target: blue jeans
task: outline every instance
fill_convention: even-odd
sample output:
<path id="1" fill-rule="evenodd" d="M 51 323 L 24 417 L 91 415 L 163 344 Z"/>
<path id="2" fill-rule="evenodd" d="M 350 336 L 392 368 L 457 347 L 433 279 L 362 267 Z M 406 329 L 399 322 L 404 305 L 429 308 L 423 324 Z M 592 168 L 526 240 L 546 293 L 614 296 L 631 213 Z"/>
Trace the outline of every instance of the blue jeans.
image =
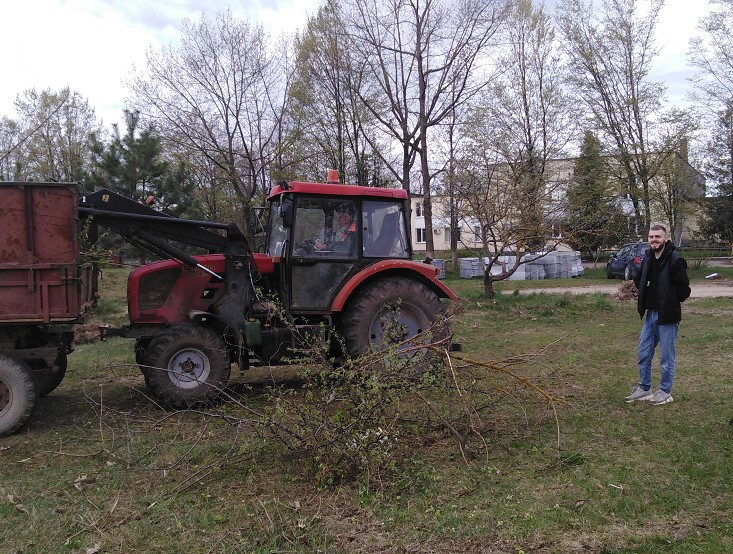
<path id="1" fill-rule="evenodd" d="M 669 394 L 672 388 L 675 374 L 675 367 L 676 353 L 675 344 L 680 322 L 668 324 L 658 324 L 658 310 L 647 310 L 646 316 L 640 336 L 638 348 L 638 363 L 640 378 L 640 386 L 646 390 L 651 388 L 652 361 L 655 348 L 659 343 L 660 349 L 660 360 L 661 372 L 660 389 Z"/>

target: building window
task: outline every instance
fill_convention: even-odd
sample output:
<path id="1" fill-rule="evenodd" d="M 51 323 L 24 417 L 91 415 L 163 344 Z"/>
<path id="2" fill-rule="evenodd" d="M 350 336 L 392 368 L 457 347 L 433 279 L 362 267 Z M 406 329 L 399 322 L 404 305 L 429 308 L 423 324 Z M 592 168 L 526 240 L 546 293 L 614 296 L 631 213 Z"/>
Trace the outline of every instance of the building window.
<path id="1" fill-rule="evenodd" d="M 415 213 L 416 217 L 421 217 L 422 215 L 422 204 L 420 203 L 416 203 L 415 206 Z"/>
<path id="2" fill-rule="evenodd" d="M 445 227 L 444 230 L 445 240 L 445 244 L 451 244 L 451 231 L 455 232 L 456 240 L 459 244 L 461 240 L 461 228 L 460 226 L 453 229 L 452 231 L 450 227 Z"/>
<path id="3" fill-rule="evenodd" d="M 482 243 L 481 228 L 480 226 L 474 226 L 473 230 L 474 234 L 473 240 L 477 243 Z"/>
<path id="4" fill-rule="evenodd" d="M 423 228 L 416 228 L 416 242 L 419 243 L 424 243 L 426 242 L 425 237 L 425 229 Z"/>

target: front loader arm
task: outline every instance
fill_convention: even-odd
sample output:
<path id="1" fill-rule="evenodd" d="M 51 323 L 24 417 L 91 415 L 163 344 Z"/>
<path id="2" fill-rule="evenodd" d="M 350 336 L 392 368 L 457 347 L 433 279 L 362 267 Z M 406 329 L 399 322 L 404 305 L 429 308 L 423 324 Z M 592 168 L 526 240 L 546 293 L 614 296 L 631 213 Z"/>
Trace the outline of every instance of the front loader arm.
<path id="1" fill-rule="evenodd" d="M 102 189 L 86 195 L 81 198 L 78 211 L 81 218 L 92 218 L 93 223 L 106 227 L 118 234 L 131 244 L 144 249 L 158 256 L 164 255 L 178 260 L 188 267 L 197 267 L 220 278 L 208 269 L 202 266 L 192 257 L 169 242 L 174 241 L 206 249 L 211 253 L 242 254 L 248 252 L 247 240 L 236 225 L 215 222 L 191 220 L 179 218 L 163 213 L 107 189 Z M 225 236 L 208 229 L 216 229 L 225 231 Z"/>

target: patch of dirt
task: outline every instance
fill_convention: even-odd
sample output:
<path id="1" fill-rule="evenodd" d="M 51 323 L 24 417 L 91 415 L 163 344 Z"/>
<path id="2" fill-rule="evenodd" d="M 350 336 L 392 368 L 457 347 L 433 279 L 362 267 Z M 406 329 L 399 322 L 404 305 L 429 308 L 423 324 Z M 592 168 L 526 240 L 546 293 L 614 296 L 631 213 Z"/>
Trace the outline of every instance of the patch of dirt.
<path id="1" fill-rule="evenodd" d="M 618 289 L 616 297 L 621 300 L 636 300 L 638 297 L 638 291 L 635 286 L 633 281 L 625 281 Z"/>
<path id="2" fill-rule="evenodd" d="M 85 344 L 97 342 L 100 340 L 99 326 L 96 324 L 86 323 L 84 324 L 79 324 L 74 327 L 74 344 Z"/>

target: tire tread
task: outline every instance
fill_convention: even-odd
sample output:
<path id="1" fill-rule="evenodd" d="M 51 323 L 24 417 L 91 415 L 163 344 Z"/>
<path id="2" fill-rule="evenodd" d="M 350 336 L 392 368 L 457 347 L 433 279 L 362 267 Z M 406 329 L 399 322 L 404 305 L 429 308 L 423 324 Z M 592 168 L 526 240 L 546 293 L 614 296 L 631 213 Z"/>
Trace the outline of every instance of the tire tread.
<path id="1" fill-rule="evenodd" d="M 10 409 L 0 416 L 0 438 L 17 433 L 28 423 L 32 416 L 38 400 L 38 391 L 30 368 L 23 362 L 4 354 L 0 354 L 0 377 L 8 387 L 12 389 L 14 394 L 14 402 L 9 405 Z"/>

